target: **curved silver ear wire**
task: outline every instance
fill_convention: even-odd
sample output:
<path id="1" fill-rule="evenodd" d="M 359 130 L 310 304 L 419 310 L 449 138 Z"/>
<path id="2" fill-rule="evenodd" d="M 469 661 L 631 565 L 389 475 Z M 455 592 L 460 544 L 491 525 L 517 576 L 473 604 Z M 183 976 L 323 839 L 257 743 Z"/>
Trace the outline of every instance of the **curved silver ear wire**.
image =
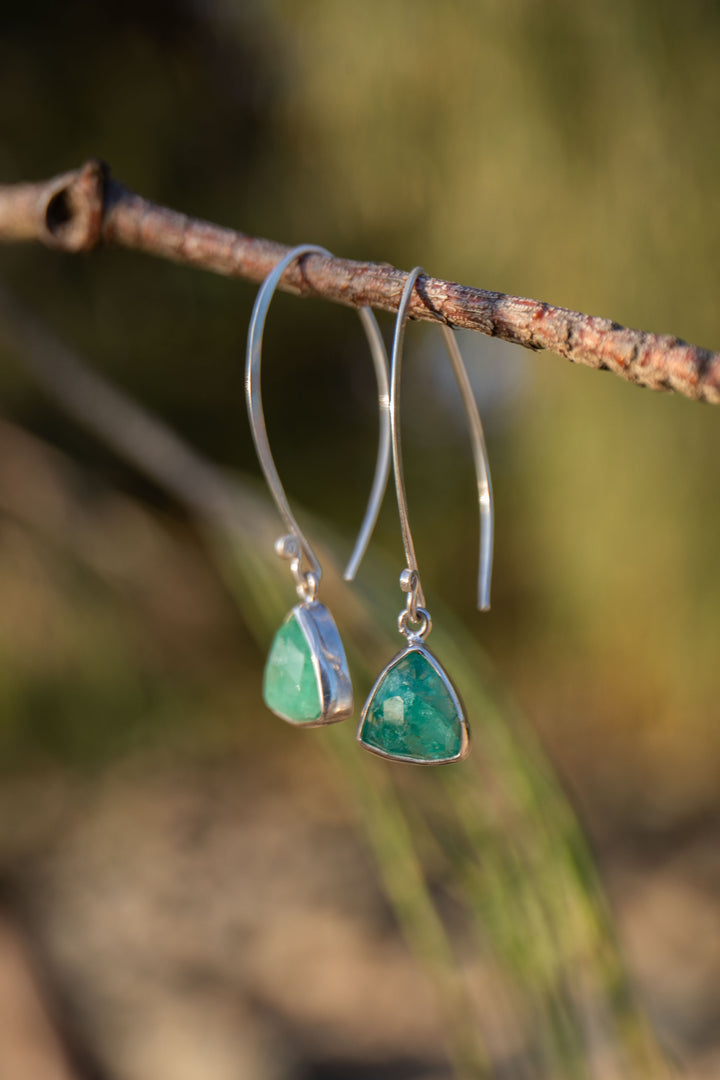
<path id="1" fill-rule="evenodd" d="M 468 373 L 460 352 L 455 333 L 444 323 L 441 328 L 456 380 L 465 408 L 471 435 L 471 443 L 477 481 L 480 529 L 477 608 L 481 611 L 490 610 L 491 604 L 490 600 L 494 544 L 494 510 L 492 484 L 487 451 L 482 423 Z"/>
<path id="2" fill-rule="evenodd" d="M 365 554 L 369 542 L 375 527 L 386 489 L 389 474 L 391 453 L 390 397 L 388 377 L 388 363 L 384 340 L 373 312 L 369 307 L 361 307 L 358 312 L 366 332 L 370 345 L 378 391 L 379 417 L 379 427 L 378 450 L 374 478 L 364 518 L 350 559 L 344 571 L 344 580 L 353 581 Z"/>
<path id="3" fill-rule="evenodd" d="M 280 539 L 276 546 L 278 553 L 289 559 L 302 598 L 313 599 L 322 575 L 320 563 L 291 510 L 271 453 L 262 405 L 261 388 L 261 362 L 263 333 L 267 314 L 275 289 L 288 266 L 299 257 L 312 253 L 331 255 L 326 249 L 315 245 L 299 245 L 289 252 L 266 277 L 257 294 L 248 331 L 245 382 L 247 404 L 252 434 L 261 467 L 276 505 L 291 536 Z M 374 527 L 387 483 L 390 461 L 390 433 L 388 367 L 383 338 L 371 309 L 363 307 L 358 311 L 369 342 L 377 382 L 380 411 L 379 446 L 372 489 L 365 516 L 345 576 L 348 581 L 353 578 L 362 559 Z M 303 556 L 310 570 L 303 570 L 301 563 Z"/>
<path id="4" fill-rule="evenodd" d="M 397 312 L 392 352 L 391 370 L 390 418 L 395 486 L 407 569 L 401 576 L 401 587 L 410 594 L 408 601 L 408 613 L 414 622 L 424 607 L 424 597 L 408 517 L 407 499 L 403 472 L 399 416 L 401 362 L 405 328 L 411 298 L 418 276 L 424 272 L 421 267 L 415 267 L 408 275 Z M 476 473 L 480 518 L 480 539 L 478 589 L 478 608 L 482 611 L 489 610 L 492 568 L 494 527 L 492 489 L 487 452 L 481 420 L 468 375 L 453 332 L 447 325 L 441 327 L 448 354 L 468 418 Z"/>

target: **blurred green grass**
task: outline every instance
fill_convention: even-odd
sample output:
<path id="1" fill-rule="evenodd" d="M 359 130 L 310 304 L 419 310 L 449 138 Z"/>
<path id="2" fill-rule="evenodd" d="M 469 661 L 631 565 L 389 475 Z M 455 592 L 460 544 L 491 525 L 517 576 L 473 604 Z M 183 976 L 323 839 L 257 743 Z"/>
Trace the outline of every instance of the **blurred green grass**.
<path id="1" fill-rule="evenodd" d="M 212 7 L 113 2 L 87 13 L 87 4 L 28 3 L 8 16 L 0 45 L 0 173 L 5 181 L 50 175 L 97 153 L 145 196 L 284 242 L 315 241 L 345 255 L 424 265 L 437 275 L 548 300 L 717 348 L 720 331 L 714 284 L 719 242 L 717 121 L 720 104 L 720 11 L 708 0 L 684 5 L 636 0 L 579 5 L 563 0 L 337 5 L 324 0 Z M 467 344 L 479 383 L 499 512 L 494 612 L 478 622 L 473 611 L 474 520 L 471 468 L 463 437 L 455 439 L 456 405 L 426 374 L 440 357 L 426 328 L 407 335 L 405 454 L 413 521 L 427 589 L 459 617 L 442 616 L 435 641 L 488 720 L 482 729 L 492 751 L 446 784 L 428 779 L 400 805 L 375 770 L 354 782 L 365 807 L 391 892 L 412 881 L 409 934 L 446 949 L 414 858 L 432 864 L 502 951 L 501 965 L 550 988 L 540 1008 L 550 1056 L 567 1036 L 570 1057 L 578 1051 L 554 954 L 542 954 L 561 894 L 575 889 L 577 948 L 596 956 L 600 996 L 614 1018 L 630 1015 L 589 863 L 571 814 L 534 753 L 518 762 L 467 627 L 489 653 L 598 835 L 661 830 L 718 810 L 719 772 L 717 632 L 720 439 L 716 410 L 634 388 L 543 354 L 518 365 L 498 343 Z M 0 766 L 7 774 L 47 763 L 97 768 L 130 750 L 167 742 L 192 748 L 251 737 L 259 653 L 176 503 L 44 401 L 3 350 L 0 390 L 6 417 L 82 464 L 94 515 L 106 494 L 135 524 L 125 534 L 111 513 L 97 535 L 100 551 L 123 550 L 159 531 L 179 556 L 176 570 L 153 558 L 119 607 L 112 595 L 138 571 L 101 571 L 47 501 L 30 513 L 35 474 L 13 440 L 9 450 L 26 468 L 6 488 L 0 566 L 6 601 L 0 624 Z M 214 461 L 247 473 L 256 468 L 242 405 L 242 354 L 252 288 L 117 251 L 82 260 L 19 247 L 0 252 L 3 276 L 50 325 Z M 284 480 L 310 510 L 348 534 L 354 528 L 375 450 L 372 376 L 357 321 L 346 311 L 279 296 L 268 326 L 266 373 L 268 422 Z M 497 821 L 476 800 L 496 773 L 529 816 L 531 839 L 501 853 Z M 377 625 L 393 631 L 394 577 L 381 576 L 355 660 L 386 659 Z M 204 567 L 186 601 L 209 613 L 195 624 L 153 591 L 178 592 L 190 565 Z M 397 522 L 390 508 L 380 523 L 377 545 L 398 554 Z M 255 599 L 260 634 L 283 613 Z M 516 930 L 526 917 L 540 928 L 528 952 Z M 408 877 L 392 875 L 392 845 L 400 845 Z M 290 736 L 263 727 L 264 753 Z M 549 834 L 540 836 L 535 812 L 540 794 Z M 261 577 L 274 597 L 283 568 Z M 479 869 L 472 855 L 481 844 L 494 855 Z M 459 1056 L 476 1053 L 458 1032 Z M 473 807 L 464 838 L 461 807 Z M 550 908 L 532 895 L 537 880 Z"/>
<path id="2" fill-rule="evenodd" d="M 249 7 L 232 3 L 209 10 L 109 4 L 87 21 L 83 4 L 32 3 L 9 19 L 0 49 L 4 109 L 0 125 L 0 169 L 5 180 L 52 174 L 94 153 L 106 157 L 118 175 L 151 197 L 281 241 L 319 241 L 342 254 L 423 265 L 441 276 L 545 299 L 712 346 L 720 340 L 713 281 L 719 239 L 716 124 L 720 99 L 720 20 L 714 4 L 611 0 L 601 5 L 517 2 L 368 4 L 359 9 L 311 0 Z M 540 355 L 514 371 L 504 402 L 482 402 L 498 485 L 497 603 L 486 634 L 494 656 L 551 747 L 575 771 L 590 744 L 614 775 L 597 780 L 597 796 L 620 785 L 640 822 L 714 803 L 718 789 L 714 617 L 720 597 L 720 572 L 713 556 L 720 519 L 715 496 L 719 456 L 715 411 L 625 386 L 613 379 Z M 83 261 L 20 248 L 2 252 L 4 274 L 60 332 L 214 459 L 252 470 L 252 448 L 242 416 L 242 341 L 253 292 L 243 285 L 113 251 Z M 273 440 L 289 487 L 321 515 L 332 504 L 339 525 L 350 528 L 374 442 L 372 384 L 359 331 L 342 310 L 280 298 L 269 327 L 267 407 Z M 418 537 L 426 576 L 469 618 L 472 592 L 454 568 L 471 548 L 462 448 L 433 434 L 453 427 L 455 405 L 419 400 L 408 399 L 407 455 L 410 491 L 433 485 Z M 153 495 L 48 406 L 3 363 L 0 384 L 7 413 L 145 499 Z M 494 372 L 507 364 L 505 352 L 477 352 L 473 362 Z M 88 62 L 68 68 L 60 43 L 71 40 Z M 390 515 L 381 526 L 381 543 L 396 543 Z M 443 529 L 459 556 L 445 563 Z M 287 387 L 306 388 L 302 409 Z"/>

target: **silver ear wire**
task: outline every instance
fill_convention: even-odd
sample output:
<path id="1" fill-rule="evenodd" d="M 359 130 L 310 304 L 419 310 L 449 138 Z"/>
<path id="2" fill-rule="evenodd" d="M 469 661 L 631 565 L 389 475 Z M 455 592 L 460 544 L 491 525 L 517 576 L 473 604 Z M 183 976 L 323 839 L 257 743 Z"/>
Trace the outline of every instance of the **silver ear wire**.
<path id="1" fill-rule="evenodd" d="M 470 432 L 477 482 L 480 522 L 480 534 L 478 588 L 478 608 L 482 611 L 489 610 L 494 538 L 493 501 L 489 465 L 482 424 L 468 375 L 453 331 L 444 324 L 442 330 L 446 348 L 466 411 Z M 405 329 L 411 297 L 418 277 L 425 271 L 420 267 L 415 267 L 408 275 L 398 308 L 393 341 L 391 365 L 390 418 L 394 478 L 403 543 L 408 569 L 401 578 L 401 587 L 409 593 L 408 610 L 412 619 L 414 610 L 424 609 L 425 603 L 409 521 L 401 448 L 399 413 L 401 362 Z"/>
<path id="2" fill-rule="evenodd" d="M 298 245 L 278 262 L 262 283 L 255 300 L 247 339 L 245 389 L 251 430 L 259 461 L 272 496 L 288 531 L 297 545 L 297 553 L 289 553 L 292 545 L 284 544 L 299 590 L 304 596 L 306 585 L 314 596 L 322 574 L 320 563 L 291 510 L 271 453 L 262 405 L 261 386 L 261 368 L 263 333 L 268 310 L 274 293 L 286 269 L 298 258 L 311 253 L 331 256 L 327 249 L 314 245 Z M 390 434 L 388 364 L 383 339 L 376 320 L 370 308 L 362 307 L 359 314 L 369 342 L 378 389 L 380 415 L 378 452 L 372 488 L 364 519 L 352 555 L 345 572 L 346 580 L 354 578 L 374 528 L 387 483 L 390 461 Z M 302 558 L 308 566 L 306 570 L 302 565 Z"/>
<path id="3" fill-rule="evenodd" d="M 375 527 L 386 489 L 389 475 L 391 452 L 390 413 L 390 399 L 388 375 L 388 363 L 384 340 L 373 312 L 369 307 L 361 307 L 358 312 L 366 332 L 370 346 L 378 391 L 379 425 L 378 450 L 374 477 L 364 519 L 358 534 L 353 552 L 344 572 L 344 580 L 349 581 L 354 580 Z"/>
<path id="4" fill-rule="evenodd" d="M 472 386 L 457 341 L 455 332 L 444 323 L 441 328 L 458 387 L 464 404 L 471 435 L 471 445 L 475 467 L 478 496 L 480 537 L 479 547 L 478 586 L 477 606 L 480 611 L 490 610 L 491 604 L 490 600 L 494 544 L 494 508 L 491 476 L 483 427 Z"/>

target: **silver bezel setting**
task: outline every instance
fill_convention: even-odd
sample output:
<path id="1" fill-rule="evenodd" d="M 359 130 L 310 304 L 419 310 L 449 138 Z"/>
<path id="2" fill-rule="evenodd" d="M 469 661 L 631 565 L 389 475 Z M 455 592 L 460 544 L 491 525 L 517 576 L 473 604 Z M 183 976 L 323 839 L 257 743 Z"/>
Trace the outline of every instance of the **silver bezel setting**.
<path id="1" fill-rule="evenodd" d="M 344 648 L 334 620 L 326 606 L 318 601 L 310 600 L 296 605 L 286 616 L 283 626 L 295 616 L 310 650 L 317 686 L 319 690 L 322 710 L 319 718 L 315 720 L 298 720 L 290 718 L 274 709 L 269 710 L 288 723 L 301 728 L 313 728 L 342 721 L 351 715 L 354 707 L 353 692 Z"/>
<path id="2" fill-rule="evenodd" d="M 463 760 L 470 752 L 470 733 L 464 706 L 456 688 L 432 652 L 423 644 L 422 640 L 410 638 L 407 646 L 394 656 L 379 674 L 365 702 L 361 714 L 356 738 L 363 748 L 376 755 L 392 761 L 429 766 L 447 764 Z M 368 711 L 376 692 L 388 673 L 403 659 L 409 654 L 414 652 L 421 653 L 427 660 L 439 676 L 450 695 L 451 699 L 457 710 L 461 730 L 460 751 L 455 755 L 447 758 L 425 759 L 389 753 L 363 741 L 362 731 Z"/>

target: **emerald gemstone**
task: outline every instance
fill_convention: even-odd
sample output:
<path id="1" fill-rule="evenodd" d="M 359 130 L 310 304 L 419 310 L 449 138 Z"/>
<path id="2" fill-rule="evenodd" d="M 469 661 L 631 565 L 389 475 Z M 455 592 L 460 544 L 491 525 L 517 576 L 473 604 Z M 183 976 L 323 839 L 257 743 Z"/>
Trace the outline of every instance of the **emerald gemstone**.
<path id="1" fill-rule="evenodd" d="M 467 732 L 459 701 L 438 663 L 424 651 L 409 649 L 393 661 L 379 680 L 366 707 L 358 735 L 359 741 L 371 749 L 392 757 L 434 763 L 453 760 L 463 756 L 467 743 Z"/>
<path id="2" fill-rule="evenodd" d="M 317 722 L 322 715 L 322 699 L 310 646 L 294 612 L 293 611 L 275 635 L 267 660 L 264 674 L 263 695 L 267 706 L 280 717 L 294 723 Z"/>

